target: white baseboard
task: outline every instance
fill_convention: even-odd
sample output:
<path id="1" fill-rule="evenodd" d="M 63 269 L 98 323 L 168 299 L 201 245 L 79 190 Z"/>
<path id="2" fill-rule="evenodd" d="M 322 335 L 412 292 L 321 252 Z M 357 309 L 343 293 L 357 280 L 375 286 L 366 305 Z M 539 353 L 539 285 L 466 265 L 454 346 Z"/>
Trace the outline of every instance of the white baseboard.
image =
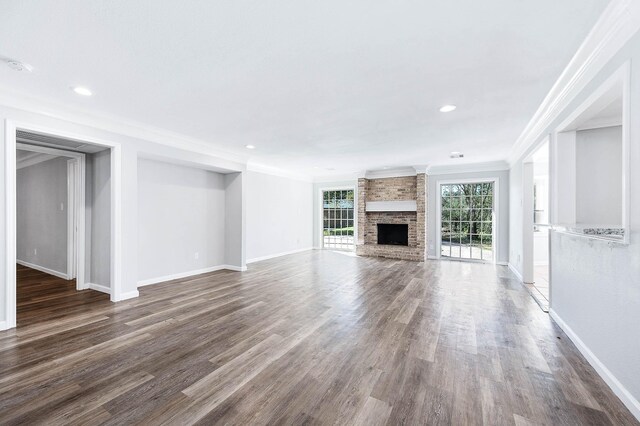
<path id="1" fill-rule="evenodd" d="M 640 402 L 636 399 L 601 361 L 597 357 L 586 345 L 564 320 L 563 321 L 554 310 L 550 309 L 549 314 L 575 345 L 589 363 L 607 384 L 616 395 L 640 422 Z"/>
<path id="2" fill-rule="evenodd" d="M 496 265 L 503 266 L 508 266 L 508 262 L 502 261 L 498 261 L 497 260 Z"/>
<path id="3" fill-rule="evenodd" d="M 46 273 L 63 279 L 68 280 L 70 279 L 68 275 L 64 273 L 50 269 L 45 267 L 20 260 L 16 260 L 16 263 L 20 264 L 20 265 Z"/>
<path id="4" fill-rule="evenodd" d="M 93 283 L 85 283 L 86 287 L 93 290 L 108 294 L 111 294 L 111 289 L 108 287 L 101 285 Z"/>
<path id="5" fill-rule="evenodd" d="M 438 256 L 434 255 L 429 255 L 428 254 L 427 259 L 432 260 L 438 260 L 439 258 Z"/>
<path id="6" fill-rule="evenodd" d="M 224 269 L 239 272 L 244 272 L 248 270 L 247 266 L 241 266 L 227 265 L 223 265 L 221 269 Z"/>
<path id="7" fill-rule="evenodd" d="M 197 275 L 213 272 L 224 269 L 229 270 L 242 272 L 247 270 L 246 266 L 242 267 L 230 265 L 216 265 L 216 266 L 189 271 L 173 274 L 138 281 L 137 286 L 140 287 L 159 283 L 179 279 L 186 278 Z"/>
<path id="8" fill-rule="evenodd" d="M 216 266 L 189 271 L 173 274 L 157 277 L 138 281 L 137 285 L 138 287 L 145 286 L 168 281 L 185 278 L 196 275 L 208 273 L 224 269 L 227 269 L 225 265 L 218 265 Z"/>
<path id="9" fill-rule="evenodd" d="M 509 268 L 520 281 L 524 283 L 523 278 L 519 271 L 509 262 L 508 265 Z"/>
<path id="10" fill-rule="evenodd" d="M 247 264 L 266 260 L 282 256 L 298 253 L 311 250 L 315 249 L 312 247 L 305 247 L 307 248 L 298 249 L 290 251 L 273 254 L 259 257 L 250 259 L 246 262 Z"/>
<path id="11" fill-rule="evenodd" d="M 123 292 L 117 300 L 111 300 L 115 302 L 116 302 L 139 297 L 139 292 L 136 290 L 128 292 L 124 293 Z"/>
<path id="12" fill-rule="evenodd" d="M 7 327 L 7 322 L 5 321 L 0 321 L 0 331 L 3 331 L 9 329 L 8 325 Z"/>

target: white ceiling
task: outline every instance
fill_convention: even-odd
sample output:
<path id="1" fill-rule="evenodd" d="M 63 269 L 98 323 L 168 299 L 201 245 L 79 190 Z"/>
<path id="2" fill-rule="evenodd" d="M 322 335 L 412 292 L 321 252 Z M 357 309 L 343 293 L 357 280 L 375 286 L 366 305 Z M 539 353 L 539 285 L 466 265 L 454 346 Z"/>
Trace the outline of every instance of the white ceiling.
<path id="1" fill-rule="evenodd" d="M 185 134 L 223 149 L 250 156 L 249 162 L 313 175 L 342 174 L 359 170 L 410 165 L 441 165 L 502 160 L 607 4 L 607 0 L 473 0 L 384 2 L 367 0 L 341 1 L 282 0 L 277 2 L 226 0 L 215 1 L 103 0 L 12 0 L 0 2 L 0 56 L 25 61 L 35 68 L 29 75 L 0 66 L 0 85 L 12 91 Z M 91 98 L 80 97 L 68 89 L 74 85 L 85 85 L 95 92 Z M 439 106 L 452 103 L 459 108 L 450 114 L 439 113 Z M 449 151 L 464 151 L 463 160 L 449 160 Z M 245 150 L 246 143 L 258 147 L 253 151 Z"/>

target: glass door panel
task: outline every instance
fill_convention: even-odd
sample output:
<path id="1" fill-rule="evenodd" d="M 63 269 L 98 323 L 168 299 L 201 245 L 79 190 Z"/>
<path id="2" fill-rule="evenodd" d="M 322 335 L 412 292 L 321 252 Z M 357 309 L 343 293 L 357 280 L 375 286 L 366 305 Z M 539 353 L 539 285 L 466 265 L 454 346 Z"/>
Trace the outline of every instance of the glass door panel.
<path id="1" fill-rule="evenodd" d="M 441 257 L 474 260 L 493 261 L 493 240 L 494 212 L 493 195 L 494 187 L 493 182 L 485 183 L 446 184 L 441 186 Z"/>
<path id="2" fill-rule="evenodd" d="M 355 248 L 354 233 L 354 190 L 328 190 L 323 192 L 323 247 L 333 249 L 352 250 Z"/>

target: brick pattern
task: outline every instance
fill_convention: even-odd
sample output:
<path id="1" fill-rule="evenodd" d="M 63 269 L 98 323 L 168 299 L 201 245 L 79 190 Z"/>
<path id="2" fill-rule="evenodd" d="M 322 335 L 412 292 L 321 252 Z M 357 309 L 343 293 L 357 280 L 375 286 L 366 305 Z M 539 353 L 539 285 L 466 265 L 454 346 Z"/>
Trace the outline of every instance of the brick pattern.
<path id="1" fill-rule="evenodd" d="M 368 179 L 360 178 L 358 180 L 357 205 L 357 216 L 358 220 L 357 229 L 357 237 L 356 246 L 365 244 L 365 238 L 366 214 L 365 205 L 367 197 L 367 189 L 368 185 L 367 183 Z"/>
<path id="2" fill-rule="evenodd" d="M 408 176 L 406 177 L 398 177 L 375 179 L 368 179 L 367 197 L 367 201 L 392 201 L 417 200 L 417 185 L 416 187 L 417 176 Z"/>
<path id="3" fill-rule="evenodd" d="M 416 261 L 423 261 L 426 253 L 426 196 L 427 178 L 424 173 L 420 173 L 416 176 L 373 179 L 366 179 L 362 178 L 358 180 L 358 234 L 356 248 L 356 254 L 364 256 L 373 256 Z M 408 246 L 377 245 L 377 223 L 408 224 Z M 366 201 L 400 201 L 403 200 L 416 200 L 417 212 L 365 212 Z"/>

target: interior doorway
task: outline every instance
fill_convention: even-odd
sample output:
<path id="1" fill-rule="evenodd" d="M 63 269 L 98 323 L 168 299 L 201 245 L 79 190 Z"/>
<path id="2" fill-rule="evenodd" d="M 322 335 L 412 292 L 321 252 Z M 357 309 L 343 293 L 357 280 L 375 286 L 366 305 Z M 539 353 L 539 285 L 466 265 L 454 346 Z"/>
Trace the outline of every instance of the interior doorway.
<path id="1" fill-rule="evenodd" d="M 111 178 L 111 148 L 63 138 L 16 129 L 15 158 L 15 250 L 14 325 L 19 327 L 60 317 L 70 310 L 84 309 L 98 301 L 109 302 L 111 291 L 111 201 L 112 197 Z"/>
<path id="2" fill-rule="evenodd" d="M 84 269 L 85 261 L 84 229 L 85 225 L 85 154 L 21 142 L 17 144 L 16 159 L 16 200 L 17 214 L 16 227 L 17 263 L 23 267 L 36 270 L 68 281 L 74 280 L 77 291 L 86 288 Z"/>
<path id="3" fill-rule="evenodd" d="M 523 225 L 524 233 L 523 237 L 524 249 L 523 280 L 531 294 L 545 312 L 549 310 L 550 290 L 549 267 L 550 250 L 549 245 L 550 219 L 549 141 L 545 140 L 526 160 L 523 167 L 523 203 L 524 221 Z"/>

